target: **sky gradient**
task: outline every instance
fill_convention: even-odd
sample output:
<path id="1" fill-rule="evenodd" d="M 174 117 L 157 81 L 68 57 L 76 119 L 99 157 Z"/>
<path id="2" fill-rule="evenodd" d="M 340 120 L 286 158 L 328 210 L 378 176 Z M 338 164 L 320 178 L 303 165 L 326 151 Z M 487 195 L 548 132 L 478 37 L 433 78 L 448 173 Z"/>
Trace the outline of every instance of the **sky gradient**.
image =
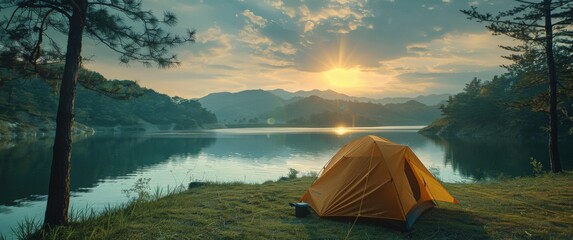
<path id="1" fill-rule="evenodd" d="M 435 93 L 458 93 L 474 76 L 486 80 L 505 71 L 499 65 L 509 63 L 499 56 L 508 54 L 497 45 L 511 45 L 512 41 L 506 37 L 491 35 L 482 24 L 468 20 L 459 10 L 477 6 L 481 11 L 494 12 L 510 9 L 515 3 L 509 0 L 257 0 L 186 0 L 170 1 L 150 0 L 144 2 L 143 9 L 152 9 L 158 15 L 165 11 L 175 12 L 180 22 L 171 32 L 183 33 L 186 28 L 197 30 L 196 42 L 176 49 L 181 64 L 179 68 L 166 69 L 146 68 L 135 63 L 126 66 L 118 63 L 118 55 L 100 46 L 87 43 L 84 49 L 84 56 L 92 56 L 93 61 L 86 63 L 86 67 L 99 72 L 109 79 L 124 79 L 135 80 L 144 86 L 169 95 L 190 98 L 198 98 L 213 92 L 229 91 L 234 92 L 250 89 L 273 89 L 280 88 L 290 91 L 319 89 L 323 90 L 330 89 L 350 95 L 377 98 L 404 96 L 410 97 Z"/>

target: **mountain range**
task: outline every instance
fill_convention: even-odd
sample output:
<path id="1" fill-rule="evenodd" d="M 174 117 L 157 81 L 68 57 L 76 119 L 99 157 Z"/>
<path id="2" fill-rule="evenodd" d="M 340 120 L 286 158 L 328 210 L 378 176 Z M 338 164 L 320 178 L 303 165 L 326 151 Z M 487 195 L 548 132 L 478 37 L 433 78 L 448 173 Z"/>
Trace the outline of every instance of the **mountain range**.
<path id="1" fill-rule="evenodd" d="M 350 96 L 330 90 L 323 91 L 319 90 L 290 92 L 281 89 L 269 90 L 262 90 L 248 90 L 234 93 L 224 92 L 210 94 L 197 100 L 208 110 L 214 113 L 220 121 L 228 125 L 243 124 L 281 124 L 299 126 L 332 126 L 342 124 L 348 126 L 408 125 L 428 124 L 440 116 L 440 111 L 437 106 L 441 102 L 445 101 L 450 95 L 449 94 L 420 96 L 413 98 L 395 98 L 375 99 Z"/>
<path id="2" fill-rule="evenodd" d="M 379 99 L 370 98 L 364 97 L 359 97 L 351 96 L 328 89 L 329 90 L 318 90 L 316 89 L 308 91 L 303 91 L 289 92 L 282 89 L 276 89 L 274 90 L 267 91 L 286 100 L 299 97 L 304 97 L 317 96 L 329 100 L 343 100 L 361 102 L 368 102 L 381 104 L 400 103 L 404 103 L 413 100 L 430 106 L 439 104 L 443 101 L 448 99 L 451 94 L 438 94 L 420 95 L 416 97 L 412 98 L 406 97 L 390 97 Z"/>

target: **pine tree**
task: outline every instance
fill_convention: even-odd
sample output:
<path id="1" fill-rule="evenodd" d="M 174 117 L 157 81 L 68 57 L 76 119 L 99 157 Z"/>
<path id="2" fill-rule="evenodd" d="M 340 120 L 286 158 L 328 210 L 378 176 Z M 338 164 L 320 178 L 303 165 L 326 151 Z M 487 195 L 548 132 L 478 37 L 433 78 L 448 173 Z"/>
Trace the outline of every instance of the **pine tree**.
<path id="1" fill-rule="evenodd" d="M 517 46 L 501 46 L 505 49 L 515 53 L 505 57 L 517 63 L 512 66 L 507 66 L 510 70 L 516 66 L 524 67 L 522 63 L 531 62 L 527 59 L 533 56 L 535 60 L 543 60 L 545 77 L 549 87 L 548 93 L 549 137 L 549 156 L 552 172 L 562 172 L 558 146 L 558 88 L 559 84 L 555 53 L 556 49 L 565 48 L 570 49 L 573 42 L 573 0 L 548 0 L 536 1 L 516 0 L 517 6 L 509 10 L 500 12 L 495 15 L 488 13 L 480 13 L 476 7 L 466 10 L 461 10 L 469 19 L 487 23 L 486 28 L 492 31 L 494 35 L 505 35 L 518 40 L 524 44 Z"/>
<path id="2" fill-rule="evenodd" d="M 79 70 L 81 66 L 83 40 L 87 37 L 108 47 L 119 54 L 121 63 L 137 61 L 147 66 L 157 65 L 160 69 L 179 65 L 175 55 L 169 55 L 170 48 L 189 42 L 194 42 L 194 31 L 189 31 L 183 36 L 175 35 L 165 31 L 162 27 L 173 27 L 178 21 L 173 13 L 165 12 L 162 19 L 157 18 L 151 11 L 142 10 L 141 0 L 72 0 L 66 1 L 44 0 L 0 0 L 0 5 L 4 18 L 0 23 L 0 58 L 3 67 L 16 67 L 32 73 L 45 74 L 54 63 L 64 62 L 63 72 L 51 77 L 60 78 L 59 99 L 56 121 L 56 133 L 54 143 L 48 197 L 44 223 L 46 229 L 67 223 L 70 192 L 70 168 L 72 145 L 72 132 L 74 120 L 74 103 Z M 58 39 L 62 36 L 68 37 L 65 49 L 61 48 Z M 96 88 L 95 83 L 85 82 L 85 86 Z"/>

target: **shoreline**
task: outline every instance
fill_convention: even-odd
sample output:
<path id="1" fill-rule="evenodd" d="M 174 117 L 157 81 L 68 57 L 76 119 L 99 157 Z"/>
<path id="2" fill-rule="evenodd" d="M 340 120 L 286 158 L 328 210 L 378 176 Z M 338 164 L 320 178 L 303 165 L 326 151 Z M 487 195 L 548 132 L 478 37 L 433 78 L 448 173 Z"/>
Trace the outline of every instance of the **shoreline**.
<path id="1" fill-rule="evenodd" d="M 142 199 L 120 208 L 110 210 L 98 216 L 87 215 L 83 221 L 75 222 L 56 231 L 56 235 L 47 236 L 56 238 L 66 236 L 75 239 L 89 238 L 100 239 L 146 239 L 163 237 L 213 239 L 230 238 L 237 239 L 260 238 L 290 239 L 343 238 L 347 234 L 354 219 L 339 219 L 319 218 L 314 212 L 306 218 L 296 218 L 288 202 L 296 202 L 312 182 L 314 178 L 300 178 L 266 182 L 262 184 L 224 183 L 209 183 L 151 201 Z M 435 208 L 420 217 L 411 232 L 401 232 L 381 226 L 374 221 L 357 222 L 349 236 L 354 239 L 361 239 L 375 236 L 385 238 L 426 239 L 431 233 L 433 238 L 448 239 L 475 238 L 552 238 L 565 239 L 573 237 L 570 227 L 573 222 L 573 206 L 569 202 L 573 192 L 570 183 L 573 179 L 573 173 L 565 172 L 561 174 L 546 174 L 536 177 L 504 179 L 481 183 L 444 183 L 445 187 L 459 200 L 460 205 L 441 203 Z"/>

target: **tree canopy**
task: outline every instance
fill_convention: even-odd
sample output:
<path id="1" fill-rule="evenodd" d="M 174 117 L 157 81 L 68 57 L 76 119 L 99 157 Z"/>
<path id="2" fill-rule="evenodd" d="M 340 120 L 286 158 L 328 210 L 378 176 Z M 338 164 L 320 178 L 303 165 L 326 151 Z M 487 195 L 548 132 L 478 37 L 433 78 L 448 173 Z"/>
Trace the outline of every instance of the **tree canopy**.
<path id="1" fill-rule="evenodd" d="M 2 0 L 0 4 L 1 12 L 12 12 L 0 21 L 2 27 L 0 36 L 3 64 L 13 63 L 18 60 L 27 62 L 33 65 L 43 65 L 56 62 L 62 62 L 65 57 L 65 50 L 62 37 L 67 35 L 70 29 L 70 22 L 76 3 L 82 2 L 86 5 L 83 36 L 103 44 L 119 54 L 119 60 L 123 63 L 138 61 L 147 66 L 155 65 L 163 68 L 179 65 L 176 54 L 169 54 L 169 48 L 184 43 L 194 41 L 195 31 L 187 30 L 186 35 L 178 35 L 165 31 L 162 27 L 173 27 L 177 22 L 176 16 L 170 12 L 164 12 L 162 18 L 158 18 L 149 10 L 142 10 L 142 2 L 134 0 L 55 1 L 45 0 Z"/>

